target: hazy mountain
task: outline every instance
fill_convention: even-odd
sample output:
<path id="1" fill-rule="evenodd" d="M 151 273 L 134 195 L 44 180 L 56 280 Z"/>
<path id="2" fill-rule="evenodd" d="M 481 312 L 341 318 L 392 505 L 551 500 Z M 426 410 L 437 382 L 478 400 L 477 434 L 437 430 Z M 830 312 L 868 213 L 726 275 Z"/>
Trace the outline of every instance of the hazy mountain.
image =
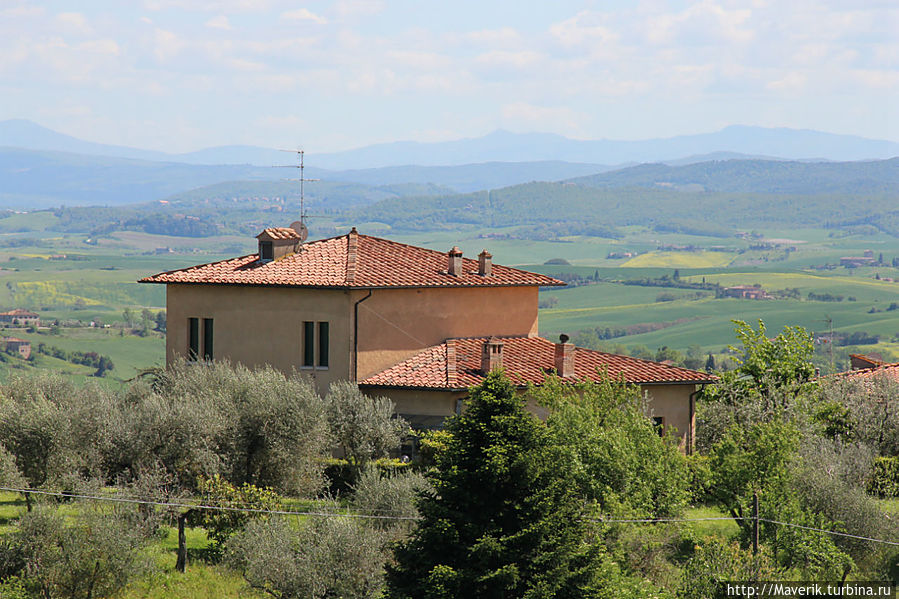
<path id="1" fill-rule="evenodd" d="M 348 169 L 361 163 L 373 167 L 401 164 L 446 165 L 492 161 L 536 161 L 549 160 L 584 163 L 619 164 L 631 162 L 660 162 L 716 152 L 729 152 L 792 159 L 865 160 L 899 156 L 899 143 L 812 131 L 781 128 L 772 129 L 746 126 L 731 126 L 717 132 L 638 141 L 596 140 L 574 140 L 553 134 L 520 134 L 498 131 L 480 138 L 434 143 L 398 142 L 374 145 L 354 150 L 316 156 L 313 164 L 326 168 Z"/>
<path id="2" fill-rule="evenodd" d="M 218 182 L 239 179 L 255 179 L 278 178 L 273 169 L 253 166 L 205 166 L 85 155 L 72 153 L 39 151 L 0 147 L 0 207 L 21 208 L 38 208 L 63 205 L 117 205 L 148 201 L 163 198 L 177 192 Z"/>
<path id="3" fill-rule="evenodd" d="M 426 143 L 406 141 L 378 144 L 341 152 L 316 154 L 312 147 L 306 161 L 310 166 L 332 170 L 363 169 L 403 165 L 437 166 L 442 165 L 463 165 L 485 162 L 539 162 L 546 161 L 597 164 L 616 164 L 669 161 L 721 152 L 791 159 L 861 160 L 899 156 L 899 143 L 807 130 L 734 125 L 716 132 L 636 141 L 606 140 L 572 140 L 556 134 L 533 133 L 521 134 L 497 131 L 482 137 L 444 142 Z M 62 151 L 94 155 L 200 164 L 253 164 L 261 166 L 293 163 L 293 156 L 274 149 L 251 146 L 227 146 L 205 149 L 183 154 L 171 154 L 88 142 L 50 130 L 26 120 L 0 121 L 0 145 L 39 150 Z"/>
<path id="4" fill-rule="evenodd" d="M 792 161 L 744 160 L 711 161 L 679 166 L 664 164 L 646 164 L 589 176 L 570 179 L 572 183 L 594 187 L 617 188 L 631 187 L 672 189 L 684 191 L 705 191 L 747 193 L 792 194 L 860 194 L 895 193 L 899 188 L 899 157 L 887 160 L 871 161 L 809 163 Z"/>
<path id="5" fill-rule="evenodd" d="M 810 164 L 795 162 L 761 161 L 724 161 L 677 167 L 660 164 L 644 165 L 571 181 L 528 183 L 490 191 L 432 197 L 413 197 L 389 199 L 347 212 L 345 222 L 379 222 L 398 230 L 428 230 L 470 227 L 523 226 L 529 239 L 559 239 L 569 235 L 615 236 L 615 228 L 626 225 L 642 225 L 663 231 L 727 237 L 737 228 L 792 227 L 857 227 L 899 236 L 899 158 L 884 161 Z"/>
<path id="6" fill-rule="evenodd" d="M 452 166 L 401 166 L 339 171 L 317 171 L 317 176 L 325 180 L 351 181 L 373 185 L 381 185 L 401 183 L 431 183 L 450 187 L 459 192 L 464 192 L 501 187 L 532 181 L 552 181 L 599 173 L 617 168 L 603 165 L 574 163 L 555 161 L 540 161 L 536 162 L 490 162 Z"/>

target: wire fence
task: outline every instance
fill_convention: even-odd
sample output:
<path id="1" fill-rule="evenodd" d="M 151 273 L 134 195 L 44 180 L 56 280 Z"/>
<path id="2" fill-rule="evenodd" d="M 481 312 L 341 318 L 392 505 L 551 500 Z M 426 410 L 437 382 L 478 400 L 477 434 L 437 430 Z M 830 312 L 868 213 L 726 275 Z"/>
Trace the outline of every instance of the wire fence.
<path id="1" fill-rule="evenodd" d="M 0 487 L 0 491 L 73 499 L 184 509 L 292 516 L 350 518 L 382 520 L 413 521 L 421 520 L 419 516 L 389 515 L 386 510 L 381 513 L 364 513 L 347 509 L 297 510 L 268 509 L 229 505 L 219 505 L 127 497 L 121 496 L 117 497 L 85 494 L 62 491 L 8 487 Z M 621 519 L 585 518 L 593 522 L 612 524 L 646 524 L 683 523 L 717 521 L 751 521 L 755 520 L 778 526 L 791 527 L 831 535 L 894 546 L 899 546 L 899 542 L 790 523 L 766 518 L 749 516 L 739 517 L 724 517 Z M 379 510 L 369 510 L 375 512 Z"/>

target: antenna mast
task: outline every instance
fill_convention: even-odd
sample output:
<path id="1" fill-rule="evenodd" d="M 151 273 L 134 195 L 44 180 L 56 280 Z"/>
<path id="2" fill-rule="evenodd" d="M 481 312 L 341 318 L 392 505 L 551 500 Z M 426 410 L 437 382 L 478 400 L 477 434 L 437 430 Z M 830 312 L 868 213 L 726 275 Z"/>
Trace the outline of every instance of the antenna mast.
<path id="1" fill-rule="evenodd" d="M 291 224 L 291 228 L 294 228 L 302 237 L 304 242 L 308 233 L 308 228 L 306 222 L 308 216 L 305 209 L 304 184 L 308 181 L 310 182 L 319 181 L 319 179 L 314 179 L 306 178 L 304 174 L 304 155 L 305 153 L 303 149 L 298 149 L 294 150 L 280 150 L 286 152 L 297 153 L 297 165 L 275 165 L 281 168 L 298 168 L 300 174 L 299 178 L 289 178 L 284 180 L 295 181 L 299 181 L 300 185 L 300 219 Z"/>

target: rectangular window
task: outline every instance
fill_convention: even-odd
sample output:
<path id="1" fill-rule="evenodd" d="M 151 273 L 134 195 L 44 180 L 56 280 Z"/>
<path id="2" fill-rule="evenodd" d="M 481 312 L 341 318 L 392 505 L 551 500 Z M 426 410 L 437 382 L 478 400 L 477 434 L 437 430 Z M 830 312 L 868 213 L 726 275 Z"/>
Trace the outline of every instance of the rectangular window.
<path id="1" fill-rule="evenodd" d="M 188 356 L 188 360 L 194 361 L 197 360 L 199 353 L 199 318 L 189 318 L 189 337 Z"/>
<path id="2" fill-rule="evenodd" d="M 213 319 L 209 318 L 203 318 L 203 331 L 204 335 L 203 346 L 203 359 L 209 361 L 213 360 Z"/>
<path id="3" fill-rule="evenodd" d="M 307 320 L 304 324 L 303 364 L 304 367 L 313 367 L 315 362 L 314 355 L 315 327 L 315 323 Z"/>
<path id="4" fill-rule="evenodd" d="M 664 431 L 665 421 L 664 417 L 652 417 L 653 423 L 659 435 L 660 436 L 664 436 Z"/>
<path id="5" fill-rule="evenodd" d="M 329 367 L 329 322 L 319 322 L 319 348 L 318 367 Z"/>
<path id="6" fill-rule="evenodd" d="M 270 241 L 261 241 L 260 244 L 260 259 L 265 260 L 273 260 L 273 243 Z"/>

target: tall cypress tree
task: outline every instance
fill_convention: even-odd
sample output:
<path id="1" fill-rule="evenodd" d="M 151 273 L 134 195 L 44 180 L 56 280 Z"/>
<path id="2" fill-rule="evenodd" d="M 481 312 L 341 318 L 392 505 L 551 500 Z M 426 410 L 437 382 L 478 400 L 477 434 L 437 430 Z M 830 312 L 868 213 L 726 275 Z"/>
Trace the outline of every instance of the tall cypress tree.
<path id="1" fill-rule="evenodd" d="M 568 464 L 573 462 L 558 445 L 553 445 L 544 424 L 524 410 L 524 402 L 507 378 L 495 370 L 473 391 L 465 412 L 451 420 L 447 427 L 452 436 L 432 475 L 434 490 L 420 498 L 419 507 L 422 519 L 412 537 L 395 549 L 396 563 L 388 568 L 388 597 L 395 599 L 447 599 L 461 597 L 507 599 L 580 598 L 597 596 L 596 582 L 603 562 L 598 546 L 587 541 L 589 523 L 582 518 L 584 502 L 577 495 L 577 485 Z"/>

